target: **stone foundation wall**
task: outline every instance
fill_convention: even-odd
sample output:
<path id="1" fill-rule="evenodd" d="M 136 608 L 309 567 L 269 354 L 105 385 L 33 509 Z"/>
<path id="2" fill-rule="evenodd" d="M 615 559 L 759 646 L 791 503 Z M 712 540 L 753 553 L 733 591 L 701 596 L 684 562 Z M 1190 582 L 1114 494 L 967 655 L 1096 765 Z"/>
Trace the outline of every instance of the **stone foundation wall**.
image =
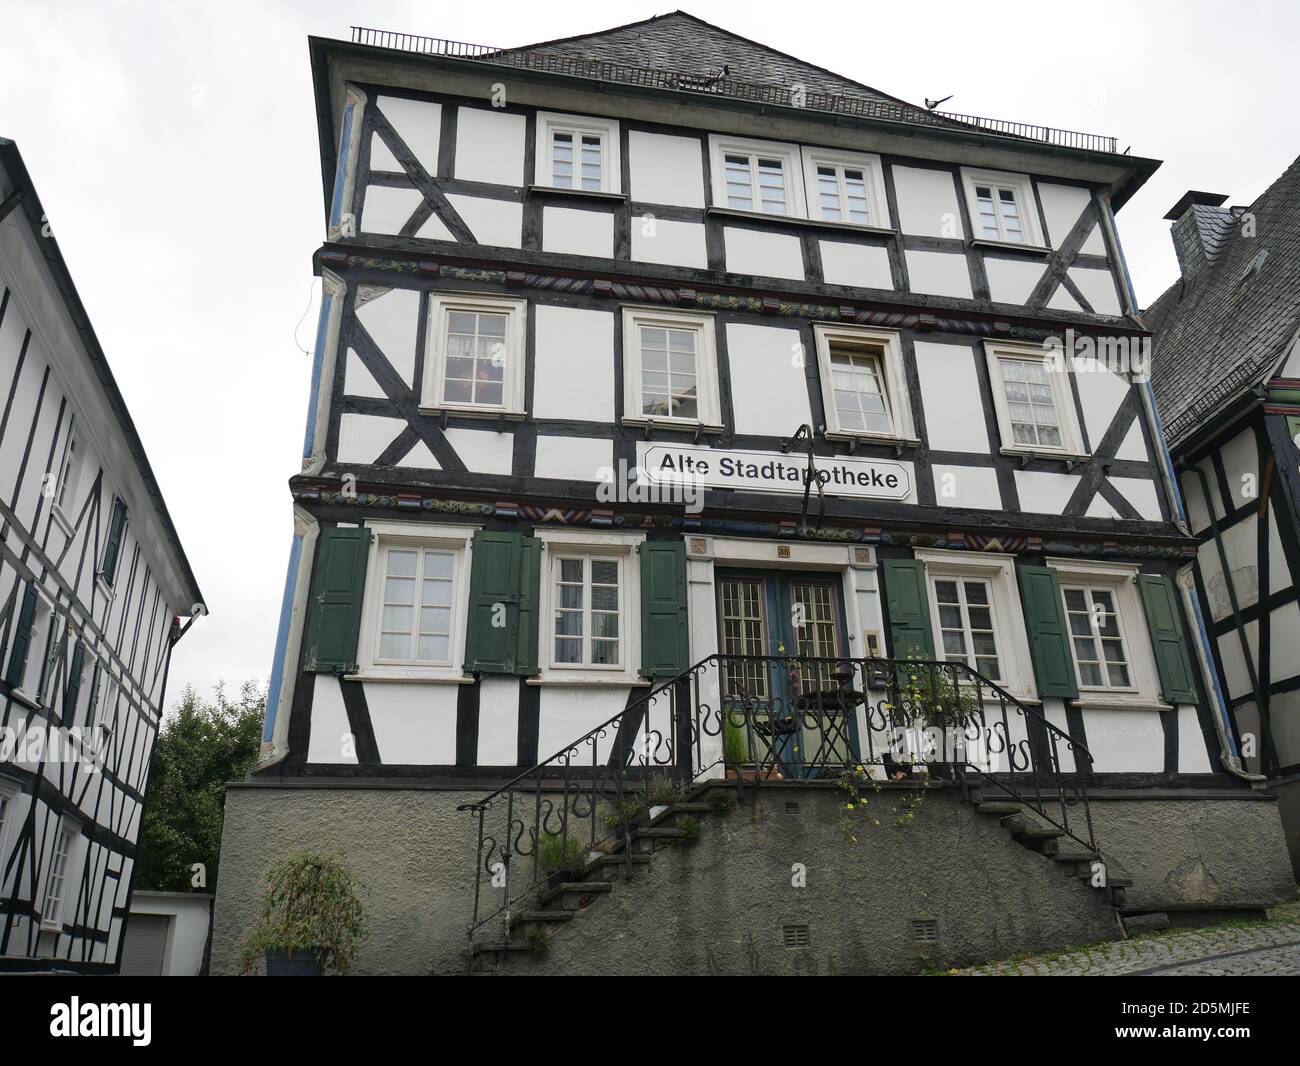
<path id="1" fill-rule="evenodd" d="M 856 844 L 841 829 L 844 796 L 838 790 L 788 784 L 751 793 L 725 814 L 703 814 L 699 841 L 656 852 L 652 865 L 554 934 L 545 953 L 512 958 L 512 972 L 605 974 L 908 973 L 1117 937 L 1117 919 L 1103 895 L 1017 842 L 993 819 L 945 791 L 932 792 L 904 826 L 889 810 L 898 793 L 872 795 L 867 809 L 854 812 Z M 476 821 L 454 807 L 482 793 L 408 788 L 307 788 L 239 785 L 228 789 L 220 875 L 215 906 L 212 973 L 238 972 L 239 942 L 255 920 L 264 872 L 273 861 L 294 850 L 313 849 L 340 854 L 368 886 L 369 933 L 355 964 L 358 973 L 453 973 L 462 971 L 476 843 Z M 1262 906 L 1295 895 L 1276 804 L 1239 799 L 1097 800 L 1093 807 L 1097 836 L 1107 854 L 1133 878 L 1126 904 L 1144 909 Z M 790 923 L 809 926 L 809 948 L 785 949 L 781 930 Z M 937 921 L 938 941 L 920 944 L 913 939 L 913 920 Z M 806 869 L 806 887 L 793 887 L 795 863 Z"/>

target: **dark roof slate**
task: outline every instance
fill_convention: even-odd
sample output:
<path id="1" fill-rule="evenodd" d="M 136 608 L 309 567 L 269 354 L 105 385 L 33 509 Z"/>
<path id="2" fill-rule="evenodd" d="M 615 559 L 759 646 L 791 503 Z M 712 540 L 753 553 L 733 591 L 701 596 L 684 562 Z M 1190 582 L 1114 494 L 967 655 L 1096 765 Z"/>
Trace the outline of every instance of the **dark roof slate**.
<path id="1" fill-rule="evenodd" d="M 1300 157 L 1235 222 L 1216 232 L 1217 259 L 1190 282 L 1179 279 L 1143 313 L 1144 322 L 1153 333 L 1152 383 L 1170 445 L 1177 445 L 1214 411 L 1249 389 L 1260 386 L 1286 351 L 1300 326 Z"/>
<path id="2" fill-rule="evenodd" d="M 895 103 L 907 103 L 871 87 L 726 30 L 679 10 L 663 15 L 593 33 L 522 46 L 507 51 L 571 56 L 633 66 L 703 74 L 719 72 L 724 65 L 729 67 L 731 77 L 744 81 L 790 86 L 801 83 L 809 92 L 821 92 Z"/>

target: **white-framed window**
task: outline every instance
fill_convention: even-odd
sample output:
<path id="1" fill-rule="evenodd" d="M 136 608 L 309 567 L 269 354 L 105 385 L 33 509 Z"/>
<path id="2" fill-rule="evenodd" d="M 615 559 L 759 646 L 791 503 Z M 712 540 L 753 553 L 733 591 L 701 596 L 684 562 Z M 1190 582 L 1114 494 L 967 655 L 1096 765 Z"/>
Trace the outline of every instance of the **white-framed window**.
<path id="1" fill-rule="evenodd" d="M 372 535 L 363 603 L 357 677 L 402 680 L 464 680 L 463 668 L 473 527 L 380 521 L 366 523 Z"/>
<path id="2" fill-rule="evenodd" d="M 804 176 L 809 202 L 809 217 L 823 221 L 869 227 L 892 228 L 888 212 L 881 159 L 876 155 L 831 150 L 804 146 L 802 150 Z"/>
<path id="3" fill-rule="evenodd" d="M 1029 702 L 1037 702 L 1027 637 L 1014 570 L 1014 557 L 1010 555 L 931 549 L 915 551 L 915 557 L 924 564 L 936 658 L 943 661 L 961 662 L 989 678 L 1014 697 Z"/>
<path id="4" fill-rule="evenodd" d="M 814 332 L 826 422 L 825 433 L 830 437 L 861 437 L 911 441 L 916 439 L 899 335 L 895 332 L 858 327 L 814 324 Z"/>
<path id="5" fill-rule="evenodd" d="M 713 316 L 652 308 L 623 308 L 624 349 L 624 418 L 628 421 L 721 427 L 721 418 Z"/>
<path id="6" fill-rule="evenodd" d="M 491 417 L 503 414 L 523 415 L 526 301 L 478 294 L 435 293 L 430 300 L 422 405 L 426 409 L 448 409 Z"/>
<path id="7" fill-rule="evenodd" d="M 1044 246 L 1044 240 L 1038 223 L 1037 204 L 1031 179 L 1025 174 L 961 168 L 974 239 L 1040 248 Z"/>
<path id="8" fill-rule="evenodd" d="M 542 186 L 588 192 L 619 193 L 621 189 L 619 130 L 617 121 L 585 116 L 540 112 L 537 117 L 536 171 L 533 183 Z"/>
<path id="9" fill-rule="evenodd" d="M 76 822 L 65 819 L 59 825 L 46 876 L 45 889 L 41 911 L 41 924 L 43 928 L 57 928 L 62 926 L 66 902 L 74 895 L 76 886 L 74 880 L 80 828 Z"/>
<path id="10" fill-rule="evenodd" d="M 541 593 L 541 682 L 640 684 L 640 585 L 638 545 L 645 539 L 641 534 L 602 534 L 560 530 L 537 531 L 543 550 Z"/>
<path id="11" fill-rule="evenodd" d="M 1077 559 L 1049 558 L 1045 561 L 1057 574 L 1082 706 L 1167 710 L 1169 705 L 1160 698 L 1158 675 L 1137 582 L 1138 569 L 1136 565 Z"/>
<path id="12" fill-rule="evenodd" d="M 710 136 L 713 206 L 765 215 L 806 217 L 803 179 L 798 146 L 776 142 Z"/>
<path id="13" fill-rule="evenodd" d="M 77 494 L 79 490 L 83 463 L 82 444 L 76 431 L 71 429 L 66 438 L 53 495 L 53 512 L 66 533 L 72 533 L 75 516 Z"/>
<path id="14" fill-rule="evenodd" d="M 1045 351 L 1040 345 L 985 342 L 990 381 L 1004 452 L 1054 454 L 1080 456 L 1085 454 L 1069 371 L 1059 355 Z"/>
<path id="15" fill-rule="evenodd" d="M 0 775 L 0 862 L 7 862 L 9 854 L 8 843 L 11 827 L 17 823 L 18 817 L 17 804 L 20 791 L 18 783 Z M 0 891 L 4 888 L 4 869 L 0 866 Z"/>

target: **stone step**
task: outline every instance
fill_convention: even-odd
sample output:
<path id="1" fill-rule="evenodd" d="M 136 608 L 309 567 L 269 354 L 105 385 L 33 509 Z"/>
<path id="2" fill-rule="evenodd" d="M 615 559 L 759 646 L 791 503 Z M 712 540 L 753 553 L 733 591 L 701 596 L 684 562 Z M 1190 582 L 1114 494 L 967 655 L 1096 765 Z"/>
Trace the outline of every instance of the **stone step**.
<path id="1" fill-rule="evenodd" d="M 650 855 L 632 853 L 631 856 L 624 854 L 620 843 L 615 851 L 598 857 L 586 868 L 581 872 L 580 877 L 584 880 L 590 878 L 596 881 L 604 880 L 612 873 L 620 872 L 620 868 L 625 867 L 629 864 L 633 866 L 648 865 L 651 861 Z"/>
<path id="2" fill-rule="evenodd" d="M 559 924 L 571 921 L 577 916 L 577 912 L 570 910 L 531 910 L 512 916 L 510 924 L 512 936 L 520 935 L 526 938 L 534 931 L 545 931 Z"/>
<path id="3" fill-rule="evenodd" d="M 671 813 L 710 813 L 715 809 L 712 805 L 706 802 L 685 801 L 672 804 Z"/>
<path id="4" fill-rule="evenodd" d="M 1025 827 L 1014 834 L 1019 838 L 1032 841 L 1047 840 L 1056 840 L 1066 835 L 1063 830 L 1037 824 L 1030 822 L 1026 822 Z"/>
<path id="5" fill-rule="evenodd" d="M 633 830 L 633 838 L 658 839 L 680 839 L 687 837 L 687 832 L 683 829 L 663 827 L 638 827 Z"/>
<path id="6" fill-rule="evenodd" d="M 1021 805 L 1012 801 L 976 800 L 972 799 L 980 813 L 992 816 L 1005 816 L 1020 813 L 1023 809 Z"/>
<path id="7" fill-rule="evenodd" d="M 613 889 L 613 882 L 607 881 L 565 882 L 548 890 L 540 896 L 538 902 L 542 909 L 558 909 L 574 911 L 583 909 L 591 903 L 596 895 L 610 893 Z"/>

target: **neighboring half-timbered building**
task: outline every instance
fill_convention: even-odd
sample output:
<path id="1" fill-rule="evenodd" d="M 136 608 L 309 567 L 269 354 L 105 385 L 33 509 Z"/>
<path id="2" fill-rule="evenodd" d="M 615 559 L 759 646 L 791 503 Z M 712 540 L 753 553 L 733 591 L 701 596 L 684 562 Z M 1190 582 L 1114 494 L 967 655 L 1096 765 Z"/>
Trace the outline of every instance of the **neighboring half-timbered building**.
<path id="1" fill-rule="evenodd" d="M 171 648 L 203 602 L 125 404 L 82 306 L 44 210 L 14 143 L 0 138 L 0 524 L 0 949 L 0 971 L 56 970 L 115 972 L 120 960 L 150 760 L 161 715 Z"/>
<path id="2" fill-rule="evenodd" d="M 1300 159 L 1249 207 L 1225 207 L 1226 196 L 1190 190 L 1168 213 L 1182 276 L 1143 316 L 1156 335 L 1153 382 L 1187 505 L 1190 529 L 1197 538 L 1196 588 L 1222 690 L 1231 707 L 1232 742 L 1250 773 L 1266 776 L 1283 812 L 1293 864 L 1300 871 L 1300 563 L 1300 204 Z"/>
<path id="3" fill-rule="evenodd" d="M 732 765 L 721 729 L 651 721 L 661 689 L 696 717 L 737 700 L 779 702 L 776 690 L 827 677 L 788 658 L 841 662 L 869 688 L 873 658 L 938 660 L 1016 710 L 1006 744 L 1064 753 L 1059 765 L 1114 798 L 1248 799 L 1221 763 L 1225 722 L 1207 684 L 1188 567 L 1194 554 L 1141 362 L 1149 346 L 1126 275 L 1113 215 L 1159 164 L 1117 151 L 1113 139 L 927 111 L 679 12 L 610 31 L 506 51 L 358 29 L 352 42 L 311 40 L 328 234 L 315 259 L 324 288 L 301 473 L 291 479 L 295 527 L 266 721 L 264 765 L 229 797 L 214 965 L 228 965 L 267 853 L 308 840 L 349 851 L 383 884 L 393 930 L 417 920 L 424 959 L 374 956 L 375 968 L 440 967 L 471 914 L 474 816 L 451 809 L 570 750 L 604 766 L 603 737 L 619 738 L 610 765 L 624 763 L 636 735 L 657 752 L 675 736 L 674 765 L 706 777 Z M 888 776 L 867 749 L 883 727 L 863 710 L 836 738 L 769 740 L 785 780 L 806 779 L 821 750 Z M 1234 833 L 1281 850 L 1272 804 L 1223 805 L 1199 848 L 1216 873 Z M 517 820 L 477 845 L 491 872 L 504 835 L 517 842 L 538 828 Z M 1156 822 L 1138 817 L 1111 835 L 1145 854 Z M 1279 881 L 1268 863 L 1269 888 L 1223 890 L 1219 907 L 1271 894 Z M 1195 861 L 1193 844 L 1169 839 L 1154 865 Z M 1193 905 L 1165 886 L 1142 898 L 1162 906 Z"/>

